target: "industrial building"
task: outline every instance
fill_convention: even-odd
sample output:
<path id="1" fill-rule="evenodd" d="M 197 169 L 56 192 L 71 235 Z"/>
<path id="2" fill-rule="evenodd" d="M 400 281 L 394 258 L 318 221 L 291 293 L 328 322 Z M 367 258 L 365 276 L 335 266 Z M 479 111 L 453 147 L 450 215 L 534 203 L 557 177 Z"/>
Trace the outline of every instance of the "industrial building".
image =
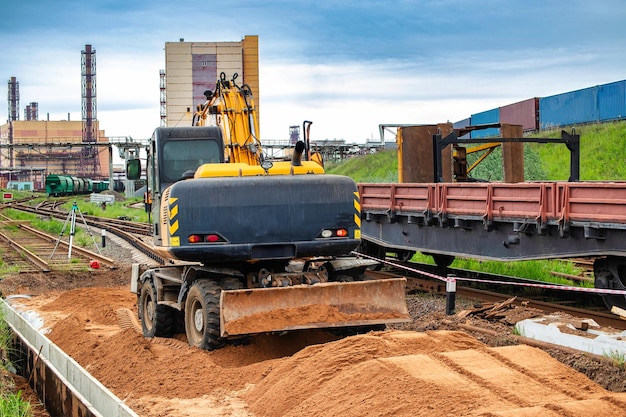
<path id="1" fill-rule="evenodd" d="M 28 190 L 40 190 L 45 188 L 45 179 L 48 174 L 61 174 L 92 178 L 97 180 L 108 179 L 111 171 L 111 149 L 105 134 L 99 128 L 97 117 L 95 48 L 87 44 L 81 55 L 82 121 L 63 120 L 39 120 L 38 102 L 31 102 L 24 110 L 24 120 L 20 120 L 19 103 L 19 83 L 15 77 L 11 77 L 8 82 L 8 119 L 5 125 L 0 126 L 0 188 Z"/>
<path id="2" fill-rule="evenodd" d="M 206 99 L 204 92 L 208 90 L 215 91 L 216 83 L 221 73 L 225 74 L 226 79 L 230 80 L 237 74 L 236 84 L 241 85 L 246 84 L 250 87 L 254 97 L 257 117 L 260 115 L 259 67 L 258 36 L 245 36 L 240 42 L 185 42 L 183 38 L 178 42 L 166 42 L 165 47 L 166 69 L 161 71 L 161 126 L 191 126 L 196 107 L 204 103 Z"/>
<path id="3" fill-rule="evenodd" d="M 11 77 L 8 82 L 8 121 L 0 127 L 0 188 L 39 190 L 45 188 L 45 177 L 52 173 L 99 179 L 110 179 L 113 185 L 112 144 L 120 148 L 120 152 L 138 145 L 133 143 L 113 143 L 100 128 L 97 118 L 96 73 L 96 50 L 87 44 L 82 52 L 81 71 L 82 103 L 82 120 L 64 120 L 39 120 L 38 103 L 33 100 L 24 109 L 24 118 L 20 121 L 20 106 L 19 83 L 16 77 Z M 257 118 L 260 111 L 258 36 L 246 36 L 238 42 L 186 42 L 182 39 L 177 42 L 165 42 L 165 69 L 160 71 L 160 114 L 161 126 L 191 126 L 195 107 L 206 102 L 205 91 L 215 89 L 217 80 L 222 72 L 230 80 L 237 73 L 236 84 L 250 86 L 255 98 Z"/>
<path id="4" fill-rule="evenodd" d="M 83 121 L 42 121 L 36 120 L 14 120 L 0 127 L 0 141 L 2 145 L 0 153 L 0 188 L 6 188 L 30 190 L 40 190 L 45 188 L 45 176 L 53 173 L 71 175 L 96 179 L 105 179 L 109 177 L 109 160 L 108 139 L 100 129 L 96 142 L 83 142 Z M 95 128 L 98 129 L 98 122 L 94 121 Z"/>

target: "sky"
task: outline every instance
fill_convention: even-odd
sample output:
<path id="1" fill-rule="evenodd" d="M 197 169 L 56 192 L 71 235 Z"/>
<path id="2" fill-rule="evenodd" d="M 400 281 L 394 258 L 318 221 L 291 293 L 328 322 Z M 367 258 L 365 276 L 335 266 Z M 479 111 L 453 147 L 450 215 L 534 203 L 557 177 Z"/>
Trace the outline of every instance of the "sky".
<path id="1" fill-rule="evenodd" d="M 2 1 L 0 6 L 0 125 L 8 120 L 7 81 L 14 76 L 19 83 L 21 120 L 27 104 L 38 102 L 40 120 L 81 120 L 81 53 L 89 43 L 96 50 L 97 117 L 107 136 L 148 139 L 160 121 L 159 70 L 165 69 L 165 41 L 212 42 L 239 41 L 246 35 L 259 35 L 260 97 L 260 141 L 289 139 L 289 127 L 310 119 L 312 140 L 342 139 L 351 144 L 380 140 L 379 125 L 410 124 L 431 124 L 463 120 L 472 114 L 535 97 L 542 97 L 626 79 L 626 3 L 622 0 L 412 0 L 299 0 L 178 2 L 161 0 L 50 0 Z"/>

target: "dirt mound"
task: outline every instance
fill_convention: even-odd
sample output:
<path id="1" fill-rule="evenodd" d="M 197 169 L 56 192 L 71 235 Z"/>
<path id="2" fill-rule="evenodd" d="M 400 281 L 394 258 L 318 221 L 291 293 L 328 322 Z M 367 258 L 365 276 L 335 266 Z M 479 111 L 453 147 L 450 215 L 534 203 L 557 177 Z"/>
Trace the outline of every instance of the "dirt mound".
<path id="1" fill-rule="evenodd" d="M 38 312 L 50 330 L 48 337 L 68 353 L 141 416 L 150 417 L 177 415 L 182 417 L 211 416 L 360 416 L 364 415 L 427 416 L 620 416 L 626 408 L 626 394 L 610 393 L 587 378 L 538 349 L 526 346 L 511 346 L 491 348 L 464 332 L 444 330 L 413 331 L 392 330 L 342 338 L 325 331 L 305 331 L 253 337 L 245 344 L 208 352 L 188 347 L 183 334 L 171 339 L 145 339 L 138 330 L 136 323 L 136 296 L 130 293 L 127 284 L 120 288 L 118 271 L 111 271 L 107 280 L 100 272 L 72 278 L 59 277 L 56 287 L 66 290 L 45 291 L 33 282 L 28 287 L 30 293 L 39 295 L 28 299 L 16 298 L 13 302 Z M 88 281 L 102 283 L 101 287 L 75 288 Z M 16 281 L 0 287 L 6 293 L 8 287 L 27 288 Z"/>
<path id="2" fill-rule="evenodd" d="M 422 333 L 393 331 L 351 337 L 340 341 L 306 348 L 292 357 L 284 360 L 263 380 L 243 395 L 254 413 L 261 416 L 310 416 L 331 415 L 352 416 L 375 415 L 411 416 L 514 415 L 537 416 L 555 415 L 588 416 L 594 406 L 593 415 L 620 415 L 626 403 L 626 395 L 621 394 L 606 398 L 606 391 L 536 348 L 525 346 L 489 348 L 462 332 L 437 331 Z"/>

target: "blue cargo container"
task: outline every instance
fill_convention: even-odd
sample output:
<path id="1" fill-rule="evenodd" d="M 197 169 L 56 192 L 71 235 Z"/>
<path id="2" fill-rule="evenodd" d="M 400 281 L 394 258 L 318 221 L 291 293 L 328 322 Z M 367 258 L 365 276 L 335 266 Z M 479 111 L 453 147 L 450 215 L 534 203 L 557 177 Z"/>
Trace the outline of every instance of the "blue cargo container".
<path id="1" fill-rule="evenodd" d="M 540 100 L 540 125 L 541 129 L 547 129 L 565 126 L 585 123 L 598 122 L 600 119 L 597 96 L 598 92 L 597 86 L 542 98 Z"/>
<path id="2" fill-rule="evenodd" d="M 500 115 L 499 108 L 493 109 L 471 115 L 471 125 L 474 126 L 485 124 L 491 124 L 500 122 Z M 495 137 L 499 136 L 500 132 L 500 128 L 488 128 L 486 129 L 476 130 L 471 133 L 471 138 L 478 138 Z"/>
<path id="3" fill-rule="evenodd" d="M 599 86 L 597 95 L 600 121 L 606 121 L 617 120 L 626 118 L 626 80 L 616 82 L 602 85 Z"/>

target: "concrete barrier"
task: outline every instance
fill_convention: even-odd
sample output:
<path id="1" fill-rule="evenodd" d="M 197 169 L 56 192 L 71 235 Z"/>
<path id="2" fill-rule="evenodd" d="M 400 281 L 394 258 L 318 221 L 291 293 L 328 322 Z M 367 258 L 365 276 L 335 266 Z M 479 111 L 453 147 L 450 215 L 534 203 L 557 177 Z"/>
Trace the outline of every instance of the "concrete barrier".
<path id="1" fill-rule="evenodd" d="M 20 356 L 18 365 L 23 369 L 23 375 L 30 379 L 31 385 L 38 394 L 48 411 L 53 415 L 62 415 L 68 417 L 140 417 L 131 409 L 57 346 L 53 343 L 38 330 L 25 318 L 4 300 L 0 300 L 0 307 L 9 326 L 18 337 L 16 342 L 20 346 L 16 353 Z"/>

